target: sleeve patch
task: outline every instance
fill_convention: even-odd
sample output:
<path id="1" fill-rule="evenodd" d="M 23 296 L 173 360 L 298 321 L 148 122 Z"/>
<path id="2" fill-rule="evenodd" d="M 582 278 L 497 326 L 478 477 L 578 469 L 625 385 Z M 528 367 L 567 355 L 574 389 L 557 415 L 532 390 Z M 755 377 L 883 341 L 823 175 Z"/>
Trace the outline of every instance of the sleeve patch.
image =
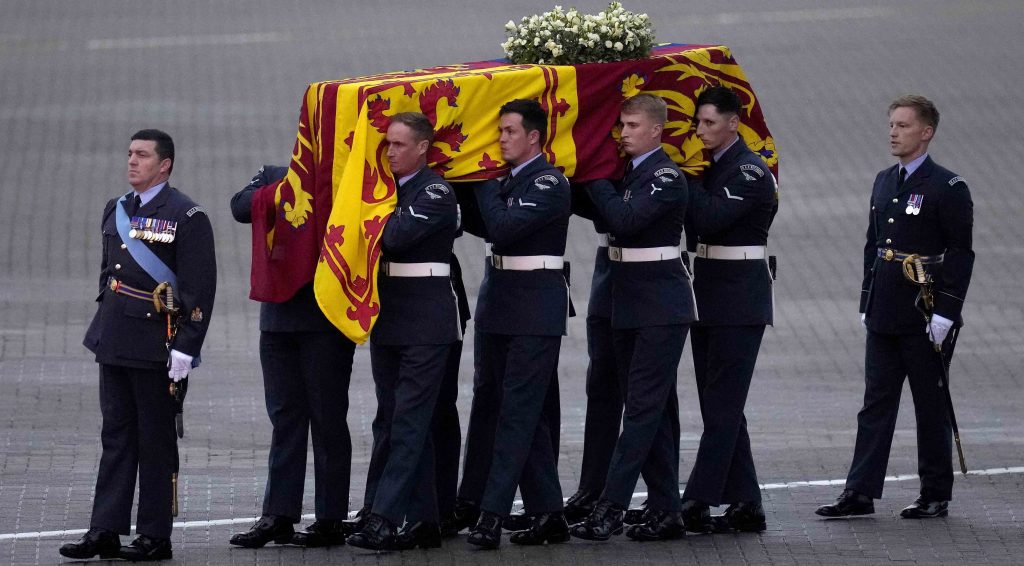
<path id="1" fill-rule="evenodd" d="M 443 184 L 434 184 L 427 186 L 424 190 L 428 196 L 432 199 L 441 199 L 445 195 L 449 194 L 449 189 Z"/>
<path id="2" fill-rule="evenodd" d="M 948 182 L 949 185 L 952 186 L 959 182 L 962 182 L 966 184 L 966 180 L 961 176 L 956 176 L 951 179 Z"/>
<path id="3" fill-rule="evenodd" d="M 206 213 L 205 209 L 201 206 L 196 205 L 186 212 L 186 217 L 191 218 L 195 214 L 200 212 L 205 214 Z"/>
<path id="4" fill-rule="evenodd" d="M 740 167 L 740 171 L 744 172 L 744 176 L 749 180 L 756 180 L 751 178 L 749 174 L 745 173 L 748 171 L 754 172 L 758 178 L 764 177 L 764 172 L 761 168 L 756 165 L 750 164 L 741 164 Z"/>
<path id="5" fill-rule="evenodd" d="M 553 175 L 544 175 L 535 179 L 534 180 L 534 185 L 540 190 L 548 190 L 555 187 L 559 184 L 559 180 Z"/>
<path id="6" fill-rule="evenodd" d="M 669 181 L 672 179 L 665 179 L 666 176 L 670 177 L 673 179 L 678 178 L 679 174 L 677 171 L 671 168 L 663 168 L 658 170 L 654 174 L 654 176 L 659 178 L 663 181 Z"/>

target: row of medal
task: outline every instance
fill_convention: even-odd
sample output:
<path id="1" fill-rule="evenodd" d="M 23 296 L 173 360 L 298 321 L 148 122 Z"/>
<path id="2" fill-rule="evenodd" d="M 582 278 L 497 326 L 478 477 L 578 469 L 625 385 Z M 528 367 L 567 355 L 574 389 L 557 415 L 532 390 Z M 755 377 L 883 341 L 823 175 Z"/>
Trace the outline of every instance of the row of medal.
<path id="1" fill-rule="evenodd" d="M 177 222 L 173 221 L 155 218 L 137 217 L 131 217 L 131 228 L 128 234 L 130 238 L 153 242 L 164 243 L 169 243 L 174 242 Z"/>
<path id="2" fill-rule="evenodd" d="M 923 202 L 924 194 L 911 194 L 908 200 L 906 209 L 905 210 L 905 214 L 910 215 L 919 215 Z"/>

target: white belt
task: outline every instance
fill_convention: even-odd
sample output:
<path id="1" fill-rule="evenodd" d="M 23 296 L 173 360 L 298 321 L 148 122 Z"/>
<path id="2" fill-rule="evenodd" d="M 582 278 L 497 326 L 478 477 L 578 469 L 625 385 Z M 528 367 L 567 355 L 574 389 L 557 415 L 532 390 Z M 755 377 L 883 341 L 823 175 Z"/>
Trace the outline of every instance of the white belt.
<path id="1" fill-rule="evenodd" d="M 611 246 L 608 250 L 608 256 L 610 260 L 618 262 L 647 262 L 669 260 L 680 260 L 680 248 L 677 246 L 668 246 L 645 248 L 625 248 Z"/>
<path id="2" fill-rule="evenodd" d="M 493 267 L 500 270 L 529 271 L 543 269 L 555 269 L 559 270 L 563 269 L 564 260 L 563 256 L 542 255 L 530 256 L 503 256 L 494 254 L 490 256 L 490 262 Z"/>
<path id="3" fill-rule="evenodd" d="M 698 244 L 695 253 L 697 257 L 706 259 L 727 260 L 763 260 L 766 256 L 766 246 L 726 246 Z"/>
<path id="4" fill-rule="evenodd" d="M 433 276 L 444 277 L 450 276 L 450 265 L 446 263 L 434 262 L 412 263 L 405 263 L 383 262 L 381 266 L 381 271 L 385 274 L 392 277 L 429 277 Z"/>
<path id="5" fill-rule="evenodd" d="M 609 235 L 606 233 L 597 233 L 596 235 L 597 243 L 598 247 L 609 247 Z"/>

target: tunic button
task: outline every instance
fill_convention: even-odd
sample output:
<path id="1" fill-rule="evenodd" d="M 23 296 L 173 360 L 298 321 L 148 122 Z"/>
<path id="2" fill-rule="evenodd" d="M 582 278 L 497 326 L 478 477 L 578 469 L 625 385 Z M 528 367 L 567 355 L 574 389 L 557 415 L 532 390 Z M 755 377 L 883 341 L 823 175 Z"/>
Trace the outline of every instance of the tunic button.
<path id="1" fill-rule="evenodd" d="M 894 219 L 893 218 L 889 218 L 887 222 L 891 224 L 894 223 Z"/>
<path id="2" fill-rule="evenodd" d="M 898 199 L 896 198 L 895 198 L 891 201 L 895 204 L 898 203 Z"/>
<path id="3" fill-rule="evenodd" d="M 119 270 L 121 269 L 121 265 L 119 264 L 115 264 L 114 268 L 116 269 L 114 270 Z"/>
<path id="4" fill-rule="evenodd" d="M 148 313 L 147 311 L 146 315 L 146 319 L 151 318 L 151 313 Z"/>
<path id="5" fill-rule="evenodd" d="M 122 249 L 122 250 L 127 248 L 127 245 L 123 243 L 120 245 L 120 249 Z"/>
<path id="6" fill-rule="evenodd" d="M 876 208 L 877 207 L 873 206 L 871 208 L 872 211 L 876 210 Z"/>
<path id="7" fill-rule="evenodd" d="M 886 244 L 891 244 L 892 242 L 892 240 L 890 239 L 886 239 Z"/>

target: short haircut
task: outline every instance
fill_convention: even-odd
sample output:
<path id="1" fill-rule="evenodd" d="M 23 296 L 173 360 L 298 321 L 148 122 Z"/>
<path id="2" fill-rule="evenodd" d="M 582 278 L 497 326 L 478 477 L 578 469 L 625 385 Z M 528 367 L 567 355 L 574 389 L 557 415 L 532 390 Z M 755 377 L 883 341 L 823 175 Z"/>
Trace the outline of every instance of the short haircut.
<path id="1" fill-rule="evenodd" d="M 502 105 L 499 112 L 499 117 L 511 113 L 519 114 L 522 119 L 522 125 L 527 134 L 531 131 L 538 131 L 540 135 L 539 142 L 542 147 L 546 141 L 547 125 L 547 114 L 536 100 L 515 99 Z"/>
<path id="2" fill-rule="evenodd" d="M 391 124 L 399 123 L 408 127 L 412 132 L 417 142 L 426 140 L 428 145 L 433 143 L 434 137 L 434 130 L 433 126 L 426 115 L 418 112 L 402 112 L 391 117 Z"/>
<path id="3" fill-rule="evenodd" d="M 661 97 L 647 93 L 642 93 L 626 99 L 621 105 L 620 112 L 624 114 L 644 114 L 653 120 L 658 124 L 664 125 L 667 121 L 668 114 L 666 102 Z"/>
<path id="4" fill-rule="evenodd" d="M 168 171 L 168 175 L 173 168 L 175 153 L 174 143 L 170 135 L 158 129 L 144 129 L 135 133 L 131 138 L 132 141 L 140 140 L 143 141 L 155 141 L 155 151 L 160 160 L 167 159 L 171 159 L 171 165 Z"/>
<path id="5" fill-rule="evenodd" d="M 718 85 L 710 87 L 706 89 L 698 96 L 695 107 L 696 110 L 707 104 L 713 105 L 719 114 L 731 114 L 740 115 L 742 108 L 742 103 L 738 95 L 731 89 L 727 87 Z"/>
<path id="6" fill-rule="evenodd" d="M 889 115 L 896 109 L 902 107 L 907 107 L 913 109 L 918 118 L 926 124 L 936 130 L 939 123 L 940 116 L 939 112 L 933 102 L 923 96 L 917 95 L 904 95 L 895 99 L 889 106 Z"/>

